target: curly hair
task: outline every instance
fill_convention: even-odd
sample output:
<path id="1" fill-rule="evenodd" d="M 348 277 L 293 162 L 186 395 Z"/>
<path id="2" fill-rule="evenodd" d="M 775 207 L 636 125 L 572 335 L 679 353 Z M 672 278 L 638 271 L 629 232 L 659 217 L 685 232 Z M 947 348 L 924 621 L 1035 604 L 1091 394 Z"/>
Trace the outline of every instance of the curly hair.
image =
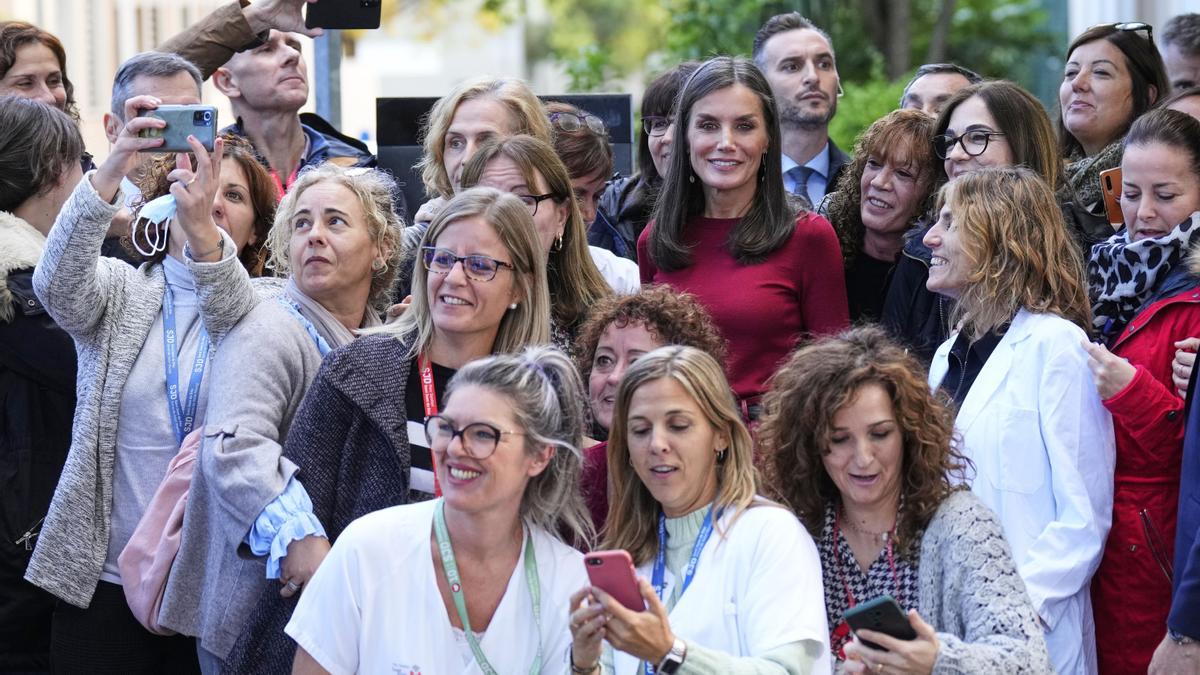
<path id="1" fill-rule="evenodd" d="M 840 492 L 824 468 L 823 459 L 829 452 L 833 421 L 837 412 L 854 400 L 864 385 L 877 384 L 887 391 L 903 439 L 901 512 L 897 516 L 895 540 L 903 556 L 915 555 L 920 535 L 944 500 L 959 487 L 971 464 L 960 452 L 954 430 L 954 412 L 948 403 L 929 391 L 921 364 L 877 326 L 860 326 L 800 347 L 774 376 L 763 402 L 764 411 L 757 436 L 764 469 L 766 493 L 791 507 L 814 537 L 820 536 L 827 504 L 840 502 Z"/>
<path id="2" fill-rule="evenodd" d="M 911 167 L 916 175 L 916 180 L 923 185 L 923 195 L 909 221 L 914 220 L 929 211 L 936 195 L 935 179 L 940 161 L 935 154 L 932 141 L 936 119 L 918 110 L 901 109 L 893 111 L 875 122 L 859 136 L 855 144 L 852 162 L 841 175 L 827 210 L 827 216 L 834 228 L 841 245 L 844 263 L 848 270 L 861 251 L 865 234 L 861 213 L 862 192 L 861 181 L 868 161 Z"/>
<path id="3" fill-rule="evenodd" d="M 292 221 L 298 209 L 299 198 L 306 190 L 322 182 L 334 182 L 347 188 L 359 202 L 372 243 L 378 246 L 383 253 L 384 263 L 380 269 L 373 269 L 368 301 L 371 310 L 381 313 L 391 304 L 390 289 L 395 278 L 401 255 L 400 237 L 404 225 L 395 212 L 396 183 L 385 170 L 354 167 L 344 168 L 329 161 L 302 172 L 279 204 L 267 241 L 267 248 L 269 252 L 268 267 L 281 276 L 291 273 L 291 266 L 289 246 L 293 232 Z"/>
<path id="4" fill-rule="evenodd" d="M 1091 329 L 1091 309 L 1084 281 L 1083 257 L 1073 240 L 1052 189 L 1040 175 L 1027 167 L 1016 167 L 976 169 L 948 183 L 940 190 L 937 207 L 949 206 L 968 276 L 952 316 L 952 326 L 962 321 L 962 327 L 974 340 L 1010 321 L 1020 309 L 1062 316 L 1088 333 Z"/>
<path id="5" fill-rule="evenodd" d="M 238 254 L 239 259 L 252 277 L 271 276 L 266 264 L 268 256 L 266 245 L 275 216 L 276 208 L 279 199 L 277 189 L 250 142 L 243 137 L 228 133 L 219 135 L 224 141 L 224 158 L 237 162 L 248 180 L 249 200 L 254 212 L 254 221 L 252 229 L 255 239 L 254 243 L 247 243 Z M 154 199 L 168 194 L 172 181 L 167 177 L 176 167 L 176 153 L 166 153 L 156 157 L 137 180 L 137 185 L 142 194 L 141 201 L 135 206 L 135 220 L 143 206 Z M 126 234 L 120 241 L 128 253 L 144 261 L 160 262 L 166 254 L 165 250 L 150 257 L 141 256 Z M 196 161 L 194 155 L 187 153 L 194 167 Z"/>
<path id="6" fill-rule="evenodd" d="M 657 520 L 661 506 L 638 476 L 632 465 L 628 439 L 627 422 L 633 395 L 644 384 L 663 379 L 671 379 L 680 385 L 696 403 L 708 424 L 730 441 L 724 460 L 718 460 L 715 466 L 717 485 L 713 502 L 715 510 L 728 509 L 735 515 L 725 527 L 730 527 L 742 513 L 753 505 L 757 491 L 758 476 L 753 460 L 753 441 L 743 421 L 729 384 L 720 366 L 711 356 L 693 347 L 669 345 L 657 349 L 637 359 L 623 377 L 618 390 L 607 456 L 608 473 L 611 493 L 602 546 L 607 549 L 623 549 L 629 552 L 635 564 L 645 563 L 653 556 L 658 544 L 656 534 Z M 718 525 L 718 531 L 723 537 L 725 533 Z"/>
<path id="7" fill-rule="evenodd" d="M 678 291 L 668 286 L 655 284 L 643 287 L 636 294 L 603 298 L 593 306 L 586 321 L 582 324 L 575 342 L 576 363 L 585 381 L 590 377 L 596 350 L 601 337 L 610 324 L 620 327 L 641 324 L 663 345 L 681 345 L 694 347 L 709 354 L 719 363 L 725 363 L 727 343 L 715 327 L 712 317 L 700 302 L 692 294 Z"/>

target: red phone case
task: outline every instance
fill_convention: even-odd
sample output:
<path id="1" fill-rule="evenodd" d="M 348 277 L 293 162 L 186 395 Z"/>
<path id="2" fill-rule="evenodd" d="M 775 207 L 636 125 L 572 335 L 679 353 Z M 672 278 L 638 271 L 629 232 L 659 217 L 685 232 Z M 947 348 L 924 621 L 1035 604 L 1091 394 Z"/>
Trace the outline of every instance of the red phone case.
<path id="1" fill-rule="evenodd" d="M 604 551 L 594 551 L 585 555 L 584 562 L 591 585 L 600 588 L 611 595 L 627 608 L 636 611 L 642 611 L 647 608 L 639 590 L 635 569 L 630 555 L 625 550 L 606 550 Z"/>

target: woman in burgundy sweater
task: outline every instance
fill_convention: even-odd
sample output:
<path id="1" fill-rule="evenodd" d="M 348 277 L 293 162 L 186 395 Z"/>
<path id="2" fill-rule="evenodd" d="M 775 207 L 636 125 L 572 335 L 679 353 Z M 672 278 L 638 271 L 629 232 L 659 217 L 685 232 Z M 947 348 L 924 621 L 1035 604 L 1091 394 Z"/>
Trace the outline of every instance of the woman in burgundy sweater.
<path id="1" fill-rule="evenodd" d="M 779 122 L 767 80 L 750 60 L 720 56 L 703 64 L 683 87 L 676 110 L 671 157 L 655 218 L 638 239 L 638 258 L 642 283 L 664 283 L 693 294 L 706 306 L 729 344 L 726 371 L 747 419 L 757 418 L 758 402 L 769 378 L 803 335 L 834 333 L 849 324 L 845 283 L 838 240 L 829 222 L 794 205 L 783 188 Z"/>

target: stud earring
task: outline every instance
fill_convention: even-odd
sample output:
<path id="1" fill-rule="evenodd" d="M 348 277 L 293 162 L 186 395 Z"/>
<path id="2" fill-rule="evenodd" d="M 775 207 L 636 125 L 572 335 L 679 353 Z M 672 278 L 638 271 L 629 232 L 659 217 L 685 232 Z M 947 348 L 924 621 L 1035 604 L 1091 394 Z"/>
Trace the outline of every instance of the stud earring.
<path id="1" fill-rule="evenodd" d="M 375 259 L 372 263 L 372 269 L 377 272 L 383 270 L 386 264 L 380 259 Z"/>
<path id="2" fill-rule="evenodd" d="M 518 303 L 514 303 L 516 302 L 509 304 L 509 308 L 510 310 L 514 310 L 518 307 Z"/>

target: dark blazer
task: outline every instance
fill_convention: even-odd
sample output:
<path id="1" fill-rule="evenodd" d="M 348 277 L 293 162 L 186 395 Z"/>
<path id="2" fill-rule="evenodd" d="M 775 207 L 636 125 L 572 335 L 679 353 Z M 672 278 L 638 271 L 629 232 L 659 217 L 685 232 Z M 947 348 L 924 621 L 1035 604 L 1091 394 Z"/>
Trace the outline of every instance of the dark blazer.
<path id="1" fill-rule="evenodd" d="M 1200 639 L 1200 536 L 1200 438 L 1200 405 L 1195 405 L 1197 390 L 1197 370 L 1193 367 L 1186 398 L 1186 416 L 1175 547 L 1175 555 L 1173 565 L 1173 593 L 1168 625 L 1171 630 L 1189 637 Z"/>
<path id="2" fill-rule="evenodd" d="M 826 188 L 826 195 L 835 190 L 842 173 L 851 161 L 852 157 L 840 149 L 834 142 L 831 137 L 829 140 L 829 175 Z"/>
<path id="3" fill-rule="evenodd" d="M 368 513 L 409 502 L 410 460 L 405 403 L 411 360 L 407 355 L 409 347 L 391 335 L 364 336 L 328 354 L 298 410 L 284 444 L 283 455 L 299 466 L 296 476 L 311 497 L 315 513 L 333 544 L 350 522 Z M 256 609 L 222 668 L 223 673 L 290 673 L 297 644 L 283 632 L 299 598 L 281 599 L 278 586 L 273 584 L 263 591 Z"/>

